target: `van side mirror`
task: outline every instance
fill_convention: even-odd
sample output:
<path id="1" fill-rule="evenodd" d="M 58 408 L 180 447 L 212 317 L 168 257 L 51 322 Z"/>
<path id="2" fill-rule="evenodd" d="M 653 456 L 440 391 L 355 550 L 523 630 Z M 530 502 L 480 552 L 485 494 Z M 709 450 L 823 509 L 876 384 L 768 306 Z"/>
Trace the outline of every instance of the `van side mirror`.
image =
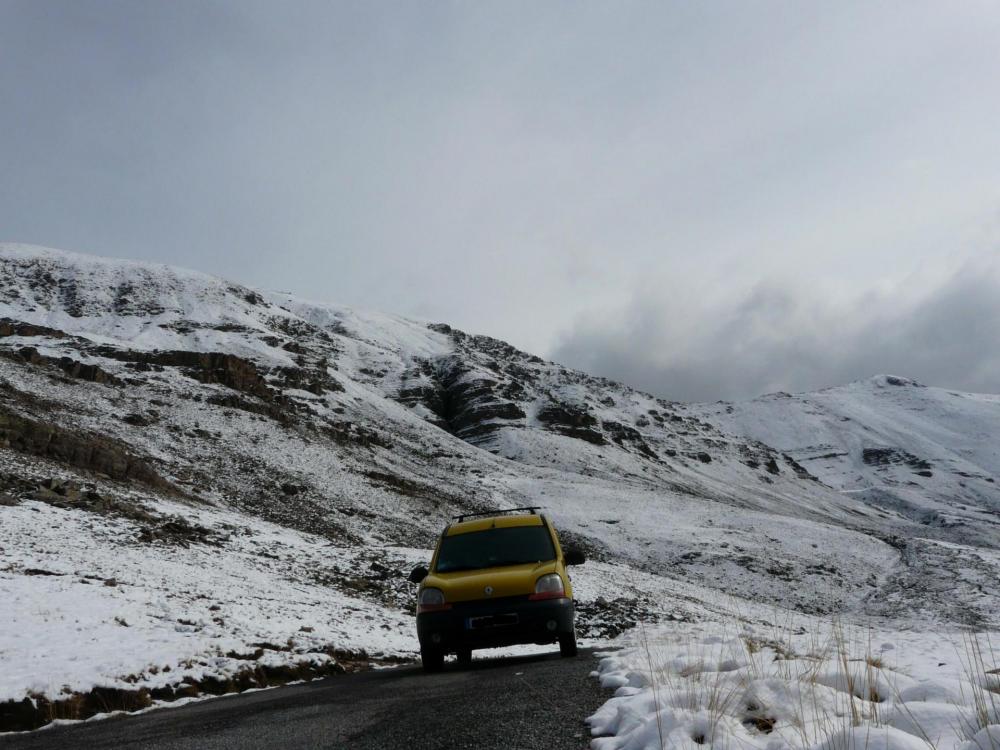
<path id="1" fill-rule="evenodd" d="M 564 560 L 567 565 L 579 565 L 584 563 L 586 559 L 584 553 L 577 548 L 568 548 L 564 550 Z"/>
<path id="2" fill-rule="evenodd" d="M 420 583 L 427 576 L 429 571 L 424 566 L 418 566 L 413 569 L 409 575 L 408 580 L 413 583 Z"/>

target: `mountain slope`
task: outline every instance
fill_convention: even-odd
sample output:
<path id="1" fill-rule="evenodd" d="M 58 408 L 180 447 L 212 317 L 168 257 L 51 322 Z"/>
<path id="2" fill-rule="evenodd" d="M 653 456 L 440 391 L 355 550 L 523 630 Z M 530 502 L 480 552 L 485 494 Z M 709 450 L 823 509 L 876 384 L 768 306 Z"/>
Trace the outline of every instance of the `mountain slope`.
<path id="1" fill-rule="evenodd" d="M 256 650 L 255 643 L 296 643 L 288 650 L 265 648 L 267 658 L 284 659 L 350 647 L 395 654 L 416 648 L 407 613 L 412 592 L 399 572 L 424 557 L 449 516 L 467 510 L 543 505 L 566 537 L 587 549 L 593 561 L 580 570 L 581 628 L 594 636 L 625 628 L 636 616 L 692 618 L 726 598 L 822 613 L 917 615 L 936 621 L 980 623 L 996 603 L 995 535 L 986 512 L 996 500 L 988 456 L 966 455 L 953 469 L 975 474 L 977 537 L 950 523 L 927 525 L 925 512 L 943 509 L 953 484 L 900 496 L 907 502 L 876 502 L 782 433 L 800 417 L 746 405 L 748 423 L 740 423 L 741 405 L 680 405 L 540 359 L 494 339 L 391 316 L 299 300 L 185 270 L 19 245 L 0 245 L 0 533 L 0 587 L 26 607 L 18 628 L 0 639 L 3 655 L 28 653 L 21 631 L 45 632 L 53 620 L 72 622 L 88 575 L 130 582 L 101 592 L 93 628 L 115 630 L 115 604 L 125 599 L 153 634 L 177 620 L 196 623 L 180 654 Z M 920 418 L 947 431 L 957 403 L 967 407 L 968 423 L 988 434 L 994 430 L 989 399 L 959 396 Z M 898 403 L 896 413 L 846 394 L 852 408 L 882 413 L 883 429 L 912 430 L 917 408 Z M 933 586 L 952 586 L 957 594 L 946 601 L 918 598 L 933 567 Z M 44 592 L 54 609 L 34 608 L 32 592 Z M 30 533 L 37 518 L 52 526 L 41 540 Z M 206 572 L 215 558 L 224 575 L 216 585 Z M 24 668 L 50 669 L 57 685 L 59 661 Z M 149 619 L 151 598 L 168 614 Z M 337 616 L 316 619 L 327 601 Z M 372 637 L 373 618 L 388 631 Z M 23 683 L 3 686 L 16 696 Z"/>
<path id="2" fill-rule="evenodd" d="M 901 515 L 924 528 L 909 531 L 900 542 L 904 563 L 887 582 L 873 611 L 882 611 L 890 597 L 902 608 L 921 608 L 929 593 L 941 594 L 940 601 L 990 601 L 994 590 L 996 551 L 1000 545 L 1000 396 L 963 393 L 923 385 L 902 377 L 881 375 L 843 386 L 805 394 L 774 393 L 747 402 L 689 406 L 685 411 L 727 432 L 768 443 L 793 458 L 832 489 L 860 500 L 889 519 Z M 979 607 L 980 616 L 987 619 L 987 609 Z"/>
<path id="3" fill-rule="evenodd" d="M 75 426 L 131 444 L 181 491 L 294 527 L 333 533 L 386 532 L 394 541 L 427 542 L 452 512 L 514 504 L 541 504 L 564 516 L 571 529 L 614 556 L 663 565 L 690 551 L 689 533 L 672 530 L 682 516 L 726 517 L 735 508 L 789 518 L 766 523 L 818 525 L 815 534 L 841 534 L 845 516 L 865 522 L 865 505 L 827 490 L 791 460 L 756 442 L 731 438 L 659 399 L 540 360 L 487 337 L 255 291 L 193 272 L 8 245 L 3 254 L 0 318 L 39 330 L 4 338 L 5 349 L 20 352 L 8 367 L 11 386 L 34 396 L 49 394 L 62 409 L 25 413 L 72 420 Z M 65 387 L 72 379 L 51 376 L 61 357 L 109 375 L 102 387 Z M 618 528 L 592 523 L 601 514 L 619 518 Z M 652 553 L 642 548 L 667 539 L 677 546 Z"/>
<path id="4" fill-rule="evenodd" d="M 689 410 L 729 433 L 760 440 L 788 454 L 827 485 L 843 493 L 852 493 L 871 505 L 901 513 L 926 526 L 961 527 L 963 536 L 995 544 L 1000 511 L 1000 447 L 995 440 L 1000 433 L 1000 396 L 961 393 L 941 388 L 927 387 L 902 377 L 882 375 L 844 386 L 806 394 L 773 394 L 743 403 L 693 407 Z"/>

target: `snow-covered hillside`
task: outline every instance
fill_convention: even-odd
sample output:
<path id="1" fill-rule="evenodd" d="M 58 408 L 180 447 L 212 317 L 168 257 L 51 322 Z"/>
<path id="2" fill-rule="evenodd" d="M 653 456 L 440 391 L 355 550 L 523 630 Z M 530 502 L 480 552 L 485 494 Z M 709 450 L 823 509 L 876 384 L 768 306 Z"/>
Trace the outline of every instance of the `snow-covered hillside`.
<path id="1" fill-rule="evenodd" d="M 763 441 L 786 454 L 831 488 L 860 500 L 887 517 L 904 516 L 923 527 L 899 541 L 905 563 L 884 589 L 914 607 L 931 592 L 966 598 L 978 595 L 988 598 L 997 573 L 991 557 L 1000 546 L 1000 396 L 964 393 L 923 385 L 901 376 L 881 375 L 847 385 L 804 394 L 773 393 L 747 402 L 689 406 L 684 411 L 729 433 Z"/>
<path id="2" fill-rule="evenodd" d="M 844 493 L 855 493 L 871 505 L 897 511 L 927 526 L 962 526 L 965 538 L 996 541 L 995 528 L 1000 521 L 1000 442 L 1000 396 L 962 393 L 942 388 L 928 387 L 899 376 L 879 375 L 867 380 L 807 394 L 774 393 L 748 402 L 691 408 L 689 412 L 699 414 L 725 431 L 758 439 L 788 454 L 826 484 Z"/>
<path id="3" fill-rule="evenodd" d="M 941 395 L 936 410 L 844 390 L 844 416 L 882 430 L 880 440 L 860 447 L 864 472 L 901 483 L 909 471 L 922 483 L 889 501 L 875 497 L 836 464 L 817 461 L 794 436 L 810 435 L 808 445 L 837 443 L 796 416 L 751 405 L 678 405 L 443 325 L 303 301 L 167 266 L 113 260 L 21 245 L 0 245 L 0 592 L 19 606 L 15 625 L 1 624 L 0 652 L 17 667 L 0 676 L 0 701 L 59 684 L 59 663 L 31 645 L 46 634 L 66 638 L 66 624 L 82 618 L 101 639 L 139 621 L 144 638 L 122 638 L 113 673 L 155 684 L 183 664 L 215 663 L 224 671 L 250 653 L 256 660 L 298 661 L 364 647 L 370 654 L 397 656 L 415 650 L 406 568 L 424 556 L 442 526 L 456 512 L 514 506 L 542 505 L 565 535 L 596 561 L 583 566 L 580 627 L 591 637 L 616 632 L 637 618 L 700 618 L 721 595 L 810 613 L 894 614 L 933 623 L 983 623 L 995 609 L 1000 576 L 994 549 L 997 493 L 988 446 L 975 449 L 973 434 L 995 435 L 996 399 Z M 895 452 L 884 463 L 864 463 L 864 447 L 912 453 L 932 468 L 895 462 Z M 949 462 L 919 443 L 894 441 L 893 434 L 931 438 L 951 449 Z M 148 637 L 165 645 L 149 654 L 138 645 Z M 947 601 L 918 593 L 949 587 Z M 969 475 L 960 501 L 948 493 Z M 72 691 L 85 689 L 86 678 L 72 681 Z"/>

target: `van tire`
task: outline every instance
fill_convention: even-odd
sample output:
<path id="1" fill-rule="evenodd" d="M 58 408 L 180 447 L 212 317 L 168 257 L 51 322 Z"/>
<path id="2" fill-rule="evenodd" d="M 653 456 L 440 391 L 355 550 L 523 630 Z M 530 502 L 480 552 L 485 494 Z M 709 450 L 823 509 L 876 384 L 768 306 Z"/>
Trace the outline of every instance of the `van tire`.
<path id="1" fill-rule="evenodd" d="M 564 634 L 559 635 L 560 656 L 564 658 L 573 657 L 577 656 L 578 650 L 575 631 Z"/>
<path id="2" fill-rule="evenodd" d="M 444 652 L 438 649 L 428 648 L 421 648 L 421 659 L 423 670 L 428 673 L 440 672 L 443 668 L 444 664 Z"/>

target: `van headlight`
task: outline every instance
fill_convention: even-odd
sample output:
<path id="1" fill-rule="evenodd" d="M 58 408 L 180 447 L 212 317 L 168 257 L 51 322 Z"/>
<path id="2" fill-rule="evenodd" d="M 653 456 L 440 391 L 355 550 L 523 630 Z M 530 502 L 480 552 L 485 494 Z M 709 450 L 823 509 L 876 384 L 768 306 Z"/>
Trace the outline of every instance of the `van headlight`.
<path id="1" fill-rule="evenodd" d="M 441 589 L 433 587 L 426 587 L 421 590 L 418 597 L 417 614 L 450 609 L 452 605 L 446 603 L 444 594 Z"/>
<path id="2" fill-rule="evenodd" d="M 561 577 L 558 573 L 552 573 L 541 576 L 536 580 L 535 591 L 528 599 L 534 600 L 560 598 L 565 597 L 565 589 L 563 581 Z"/>

